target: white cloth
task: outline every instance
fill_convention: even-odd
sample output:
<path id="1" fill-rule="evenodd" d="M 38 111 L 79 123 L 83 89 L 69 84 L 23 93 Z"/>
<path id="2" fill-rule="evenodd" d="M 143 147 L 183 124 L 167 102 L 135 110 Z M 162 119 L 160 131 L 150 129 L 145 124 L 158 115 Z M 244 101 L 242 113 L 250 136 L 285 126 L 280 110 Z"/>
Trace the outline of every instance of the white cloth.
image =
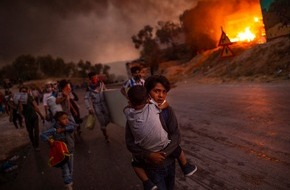
<path id="1" fill-rule="evenodd" d="M 161 111 L 153 104 L 146 104 L 145 107 L 140 110 L 136 110 L 132 108 L 126 108 L 124 111 L 125 114 L 133 135 L 134 137 L 135 143 L 145 149 L 153 152 L 157 152 L 161 150 L 167 146 L 170 142 L 167 132 L 164 130 L 160 121 L 159 115 Z"/>
<path id="2" fill-rule="evenodd" d="M 129 88 L 133 86 L 139 85 L 143 86 L 145 82 L 145 80 L 141 78 L 139 81 L 135 81 L 134 78 L 132 78 L 128 80 L 123 84 L 123 86 L 125 89 Z"/>
<path id="3" fill-rule="evenodd" d="M 52 92 L 47 93 L 43 94 L 43 106 L 47 106 L 47 102 L 48 96 L 49 98 L 52 94 Z"/>
<path id="4" fill-rule="evenodd" d="M 56 104 L 56 98 L 52 95 L 48 97 L 47 100 L 47 104 L 53 115 L 55 115 L 55 113 L 59 111 L 63 111 L 61 106 L 60 104 Z"/>

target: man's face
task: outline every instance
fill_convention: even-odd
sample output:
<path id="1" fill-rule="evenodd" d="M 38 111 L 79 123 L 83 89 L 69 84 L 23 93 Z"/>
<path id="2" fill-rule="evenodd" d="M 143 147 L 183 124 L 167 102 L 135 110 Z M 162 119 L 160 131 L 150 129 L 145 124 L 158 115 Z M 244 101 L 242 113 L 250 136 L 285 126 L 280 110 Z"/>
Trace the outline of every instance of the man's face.
<path id="1" fill-rule="evenodd" d="M 28 91 L 28 89 L 24 88 L 22 88 L 21 91 L 23 93 L 27 93 Z"/>
<path id="2" fill-rule="evenodd" d="M 135 80 L 140 80 L 141 76 L 140 71 L 138 70 L 136 71 L 132 74 L 132 75 Z"/>
<path id="3" fill-rule="evenodd" d="M 67 84 L 63 89 L 62 91 L 63 93 L 68 95 L 71 91 L 71 87 L 70 84 Z"/>
<path id="4" fill-rule="evenodd" d="M 97 84 L 97 83 L 99 80 L 97 76 L 96 75 L 92 77 L 91 78 L 91 83 L 93 84 Z"/>

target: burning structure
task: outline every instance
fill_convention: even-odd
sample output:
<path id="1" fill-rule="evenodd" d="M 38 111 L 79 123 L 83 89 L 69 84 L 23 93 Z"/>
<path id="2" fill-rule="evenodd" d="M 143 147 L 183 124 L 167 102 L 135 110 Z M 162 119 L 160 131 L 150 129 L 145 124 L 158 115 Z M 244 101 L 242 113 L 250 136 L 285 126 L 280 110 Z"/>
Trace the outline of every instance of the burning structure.
<path id="1" fill-rule="evenodd" d="M 259 0 L 230 0 L 226 1 L 212 0 L 207 0 L 199 2 L 196 7 L 187 11 L 180 17 L 185 31 L 186 38 L 186 42 L 190 45 L 192 49 L 200 50 L 211 49 L 217 47 L 221 32 L 221 26 L 231 41 L 232 42 L 240 42 L 263 43 L 265 42 L 265 32 L 262 13 Z"/>

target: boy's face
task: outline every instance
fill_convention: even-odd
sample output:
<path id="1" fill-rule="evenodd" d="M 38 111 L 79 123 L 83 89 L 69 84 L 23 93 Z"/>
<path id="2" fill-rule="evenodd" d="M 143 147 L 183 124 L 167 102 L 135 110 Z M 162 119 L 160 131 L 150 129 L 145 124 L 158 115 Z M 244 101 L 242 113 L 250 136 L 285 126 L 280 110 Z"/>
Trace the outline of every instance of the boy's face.
<path id="1" fill-rule="evenodd" d="M 65 113 L 64 116 L 63 114 L 60 118 L 59 116 L 58 123 L 61 127 L 62 126 L 67 126 L 69 122 L 68 117 Z"/>
<path id="2" fill-rule="evenodd" d="M 95 75 L 96 76 L 92 76 L 91 79 L 91 83 L 93 84 L 97 84 L 97 83 L 99 80 L 97 76 Z"/>
<path id="3" fill-rule="evenodd" d="M 139 70 L 138 70 L 133 73 L 132 74 L 133 78 L 136 80 L 140 80 L 141 76 L 141 74 Z"/>
<path id="4" fill-rule="evenodd" d="M 149 92 L 149 94 L 154 101 L 160 105 L 163 103 L 166 98 L 167 94 L 167 92 L 163 85 L 161 83 L 157 83 L 153 89 Z"/>

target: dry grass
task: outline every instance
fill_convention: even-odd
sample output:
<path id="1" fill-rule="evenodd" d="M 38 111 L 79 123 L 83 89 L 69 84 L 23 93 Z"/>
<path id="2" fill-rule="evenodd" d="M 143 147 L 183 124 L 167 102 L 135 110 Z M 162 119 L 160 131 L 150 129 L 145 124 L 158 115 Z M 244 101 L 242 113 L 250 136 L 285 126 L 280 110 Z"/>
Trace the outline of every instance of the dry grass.
<path id="1" fill-rule="evenodd" d="M 172 61 L 161 64 L 159 72 L 167 76 L 172 81 L 188 80 L 189 78 L 199 80 L 203 77 L 207 82 L 214 78 L 220 81 L 239 81 L 243 80 L 254 81 L 260 81 L 285 80 L 290 78 L 290 39 L 287 37 L 274 40 L 264 44 L 259 44 L 257 45 L 248 43 L 242 44 L 232 44 L 230 47 L 236 56 L 229 58 L 220 58 L 221 48 L 206 51 L 196 56 L 188 62 L 182 64 L 176 61 Z"/>

